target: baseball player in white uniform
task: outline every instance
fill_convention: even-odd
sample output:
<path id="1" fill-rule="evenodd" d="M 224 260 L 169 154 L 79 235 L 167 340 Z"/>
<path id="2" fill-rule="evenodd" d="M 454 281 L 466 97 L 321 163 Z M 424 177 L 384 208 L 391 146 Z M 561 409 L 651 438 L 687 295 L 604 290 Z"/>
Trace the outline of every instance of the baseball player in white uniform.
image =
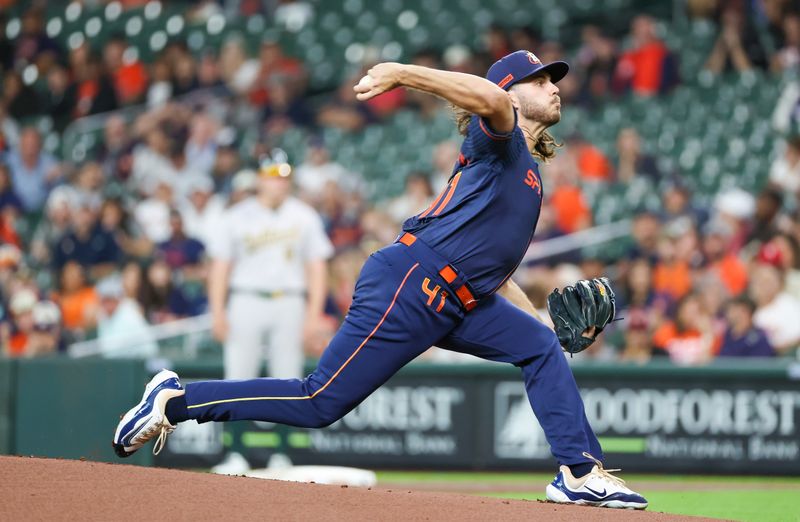
<path id="1" fill-rule="evenodd" d="M 209 299 L 212 318 L 212 330 L 216 339 L 224 343 L 224 365 L 225 379 L 251 379 L 260 377 L 262 360 L 267 357 L 270 378 L 301 378 L 303 374 L 303 334 L 310 335 L 320 323 L 325 299 L 327 272 L 326 261 L 333 254 L 333 247 L 324 231 L 321 218 L 313 208 L 290 195 L 292 170 L 283 151 L 276 150 L 259 166 L 257 194 L 238 203 L 225 211 L 208 246 L 211 262 L 209 277 Z"/>

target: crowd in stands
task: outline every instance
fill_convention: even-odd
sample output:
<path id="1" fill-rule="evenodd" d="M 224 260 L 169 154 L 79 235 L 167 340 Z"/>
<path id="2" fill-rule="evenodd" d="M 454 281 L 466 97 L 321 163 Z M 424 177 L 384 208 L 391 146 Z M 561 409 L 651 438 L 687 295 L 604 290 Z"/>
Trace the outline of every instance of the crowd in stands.
<path id="1" fill-rule="evenodd" d="M 220 46 L 193 53 L 182 41 L 171 42 L 148 64 L 127 55 L 125 34 L 114 34 L 99 48 L 87 39 L 64 48 L 46 34 L 44 11 L 34 2 L 22 15 L 19 35 L 9 40 L 0 17 L 0 354 L 26 357 L 63 351 L 69 343 L 97 337 L 111 341 L 155 325 L 207 312 L 205 245 L 222 213 L 255 191 L 257 160 L 291 128 L 314 130 L 334 127 L 350 133 L 382 122 L 401 109 L 415 110 L 424 120 L 449 109 L 441 100 L 412 91 L 397 90 L 360 104 L 351 89 L 371 63 L 350 72 L 338 88 L 312 93 L 303 57 L 286 55 L 277 39 L 267 36 L 254 56 L 233 36 Z M 594 225 L 586 192 L 621 185 L 633 196 L 658 189 L 659 207 L 634 215 L 630 245 L 618 260 L 575 252 L 522 266 L 517 277 L 537 307 L 543 309 L 548 291 L 586 277 L 611 276 L 620 317 L 588 353 L 592 358 L 644 362 L 660 356 L 679 364 L 703 364 L 717 357 L 790 356 L 800 344 L 800 135 L 800 88 L 790 84 L 776 105 L 774 125 L 786 139 L 775 147 L 769 178 L 757 194 L 732 189 L 718 195 L 711 208 L 699 208 L 680 172 L 662 172 L 654 156 L 643 151 L 639 129 L 625 126 L 617 137 L 616 154 L 604 154 L 587 135 L 566 136 L 556 159 L 543 168 L 546 198 L 535 242 L 579 231 Z M 572 104 L 592 108 L 621 96 L 658 97 L 680 84 L 680 53 L 659 38 L 659 21 L 641 14 L 631 20 L 628 35 L 607 35 L 600 26 L 585 25 L 578 48 L 567 49 L 526 27 L 490 26 L 476 44 L 418 50 L 410 59 L 417 64 L 483 75 L 493 61 L 518 48 L 533 49 L 543 62 L 566 59 L 573 72 L 558 84 L 566 112 Z M 293 158 L 296 194 L 319 210 L 337 253 L 330 264 L 330 290 L 327 307 L 331 333 L 345 314 L 359 268 L 368 253 L 394 240 L 403 219 L 425 208 L 446 183 L 458 158 L 459 142 L 448 140 L 435 146 L 430 170 L 408 175 L 403 193 L 382 201 L 367 190 L 362 174 L 334 161 L 324 140 L 314 135 L 303 158 Z M 755 68 L 776 76 L 800 68 L 800 16 L 787 1 L 689 0 L 688 16 L 713 22 L 718 35 L 703 68 L 713 74 L 738 74 Z M 77 162 L 47 151 L 41 121 L 61 133 L 80 117 L 107 113 L 99 143 Z M 197 16 L 220 7 L 214 2 L 202 2 L 186 9 Z M 140 356 L 156 353 L 153 341 L 143 341 Z M 308 352 L 317 355 L 326 343 L 321 338 Z M 282 7 L 303 2 L 278 2 Z"/>

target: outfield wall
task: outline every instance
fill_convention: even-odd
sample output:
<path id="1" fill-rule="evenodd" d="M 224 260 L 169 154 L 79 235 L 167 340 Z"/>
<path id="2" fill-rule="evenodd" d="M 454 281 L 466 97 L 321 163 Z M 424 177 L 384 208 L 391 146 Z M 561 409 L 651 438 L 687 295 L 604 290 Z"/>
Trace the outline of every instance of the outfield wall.
<path id="1" fill-rule="evenodd" d="M 544 436 L 529 407 L 517 368 L 491 364 L 448 365 L 419 363 L 406 368 L 343 419 L 324 430 L 278 429 L 266 423 L 239 423 L 238 429 L 223 433 L 221 424 L 184 423 L 170 438 L 164 452 L 154 459 L 157 465 L 176 467 L 208 467 L 218 462 L 230 447 L 242 450 L 254 466 L 263 466 L 271 453 L 281 446 L 297 464 L 353 465 L 374 468 L 552 470 L 554 465 Z M 679 368 L 666 364 L 637 365 L 581 364 L 573 368 L 584 398 L 588 416 L 604 446 L 606 465 L 631 471 L 766 474 L 800 474 L 800 365 L 781 361 L 732 361 L 702 368 Z M 118 415 L 137 400 L 148 375 L 141 361 L 124 361 L 47 359 L 0 362 L 0 452 L 114 461 L 109 443 Z M 222 369 L 218 362 L 202 363 L 176 363 L 173 368 L 186 380 L 221 377 Z M 134 462 L 150 464 L 150 452 L 139 452 Z"/>

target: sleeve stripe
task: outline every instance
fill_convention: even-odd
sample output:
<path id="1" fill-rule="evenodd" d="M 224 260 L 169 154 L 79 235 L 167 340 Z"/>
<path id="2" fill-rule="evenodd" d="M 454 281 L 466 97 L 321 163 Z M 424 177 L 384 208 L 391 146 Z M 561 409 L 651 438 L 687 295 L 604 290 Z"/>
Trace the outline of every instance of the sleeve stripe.
<path id="1" fill-rule="evenodd" d="M 442 198 L 446 192 L 449 187 L 445 187 L 440 193 L 437 197 L 423 213 L 419 215 L 419 218 L 423 218 L 425 217 L 432 211 Z"/>
<path id="2" fill-rule="evenodd" d="M 490 131 L 486 126 L 482 118 L 478 118 L 479 125 L 481 129 L 487 136 L 493 140 L 498 141 L 505 141 L 510 139 L 513 132 L 507 134 L 501 135 L 495 134 Z"/>
<path id="3" fill-rule="evenodd" d="M 451 199 L 455 191 L 461 176 L 463 172 L 459 171 L 454 177 L 449 190 L 445 198 L 436 210 L 433 215 L 436 216 L 440 214 L 444 209 Z"/>

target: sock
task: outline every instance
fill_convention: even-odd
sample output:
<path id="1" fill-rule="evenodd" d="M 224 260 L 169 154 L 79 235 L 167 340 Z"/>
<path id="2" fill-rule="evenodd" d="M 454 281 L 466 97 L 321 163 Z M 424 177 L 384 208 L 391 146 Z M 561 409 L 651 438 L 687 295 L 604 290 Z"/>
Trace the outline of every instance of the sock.
<path id="1" fill-rule="evenodd" d="M 583 462 L 585 463 L 574 464 L 568 466 L 572 475 L 576 478 L 580 478 L 590 473 L 596 463 L 590 462 Z"/>
<path id="2" fill-rule="evenodd" d="M 168 400 L 165 406 L 165 414 L 169 423 L 175 425 L 189 419 L 187 405 L 185 396 L 181 395 L 181 396 L 174 397 Z"/>

